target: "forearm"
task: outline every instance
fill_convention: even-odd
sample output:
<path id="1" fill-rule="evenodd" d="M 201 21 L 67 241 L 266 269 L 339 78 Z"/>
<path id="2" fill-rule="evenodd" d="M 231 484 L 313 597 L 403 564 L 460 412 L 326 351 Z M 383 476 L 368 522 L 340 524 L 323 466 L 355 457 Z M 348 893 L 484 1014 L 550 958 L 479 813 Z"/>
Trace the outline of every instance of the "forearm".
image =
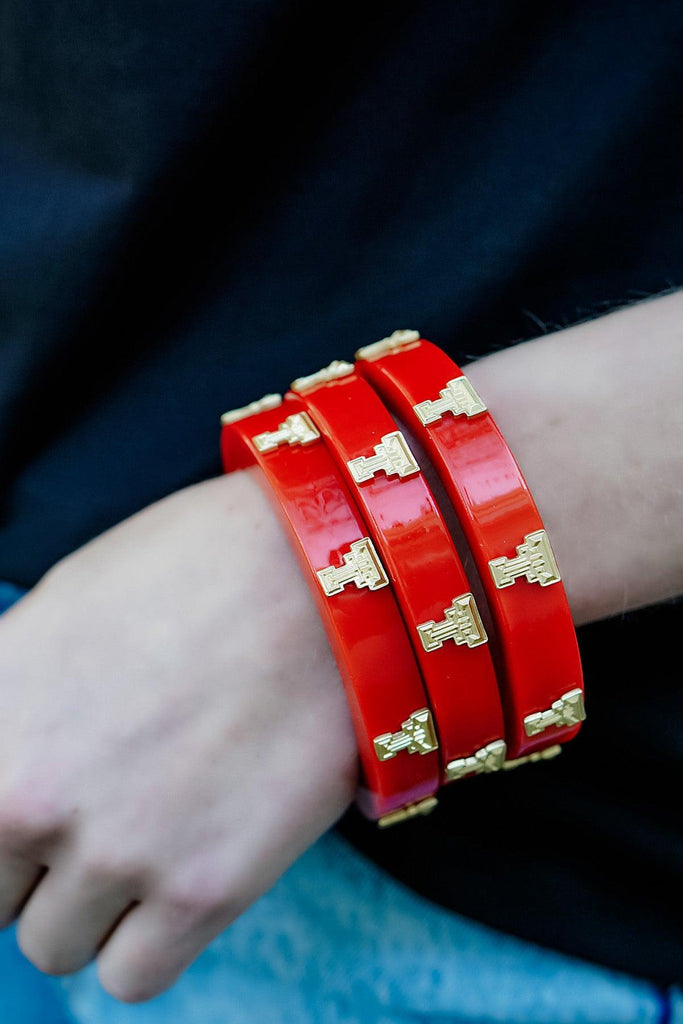
<path id="1" fill-rule="evenodd" d="M 677 292 L 503 351 L 468 366 L 466 373 L 486 402 L 522 468 L 552 540 L 576 623 L 587 622 L 683 593 L 683 532 L 681 528 L 681 497 L 683 490 L 683 292 Z"/>

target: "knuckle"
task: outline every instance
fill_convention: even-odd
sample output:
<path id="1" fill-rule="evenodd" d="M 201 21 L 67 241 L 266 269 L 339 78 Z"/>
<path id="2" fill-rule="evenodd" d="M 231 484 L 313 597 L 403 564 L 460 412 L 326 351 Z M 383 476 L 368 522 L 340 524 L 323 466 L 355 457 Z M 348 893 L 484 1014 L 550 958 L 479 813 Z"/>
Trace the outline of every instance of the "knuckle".
<path id="1" fill-rule="evenodd" d="M 137 884 L 144 874 L 143 868 L 135 859 L 127 857 L 115 848 L 111 847 L 91 847 L 84 852 L 80 858 L 79 873 L 82 882 L 88 889 L 121 888 Z"/>
<path id="2" fill-rule="evenodd" d="M 125 970 L 118 966 L 111 967 L 106 961 L 98 960 L 98 975 L 101 986 L 113 998 L 123 1003 L 140 1003 L 150 1000 L 163 991 L 163 986 L 156 981 L 152 971 L 147 969 L 143 958 L 143 962 L 137 964 L 135 972 Z"/>
<path id="3" fill-rule="evenodd" d="M 130 980 L 132 979 L 105 976 L 100 978 L 103 989 L 111 996 L 120 1002 L 133 1004 L 143 1002 L 153 997 L 155 993 L 140 979 Z"/>
<path id="4" fill-rule="evenodd" d="M 57 947 L 46 943 L 30 929 L 23 927 L 21 921 L 17 930 L 17 943 L 24 956 L 39 970 L 43 973 L 54 976 L 58 976 L 70 973 L 72 969 L 61 950 Z"/>
<path id="5" fill-rule="evenodd" d="M 206 872 L 200 876 L 178 877 L 166 886 L 162 896 L 173 921 L 180 927 L 189 927 L 229 916 L 234 900 L 230 882 L 217 872 Z"/>
<path id="6" fill-rule="evenodd" d="M 24 783 L 6 789 L 0 796 L 0 845 L 7 848 L 20 847 L 53 839 L 63 830 L 64 821 L 58 802 L 45 787 Z"/>

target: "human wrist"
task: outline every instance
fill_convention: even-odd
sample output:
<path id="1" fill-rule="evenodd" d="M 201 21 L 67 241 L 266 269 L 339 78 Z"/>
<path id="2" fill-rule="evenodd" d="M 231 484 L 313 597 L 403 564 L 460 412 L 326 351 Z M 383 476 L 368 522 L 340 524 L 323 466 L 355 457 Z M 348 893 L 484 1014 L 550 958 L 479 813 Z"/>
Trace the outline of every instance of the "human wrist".
<path id="1" fill-rule="evenodd" d="M 523 471 L 551 537 L 576 625 L 592 621 L 674 596 L 683 590 L 683 545 L 674 524 L 674 510 L 680 507 L 683 442 L 683 418 L 678 397 L 683 373 L 683 351 L 679 339 L 683 291 L 633 306 L 482 358 L 467 366 L 466 374 L 485 399 Z"/>
<path id="2" fill-rule="evenodd" d="M 224 688 L 226 701 L 242 683 L 234 679 L 234 661 L 241 663 L 244 675 L 260 675 L 259 687 L 269 696 L 276 679 L 280 692 L 272 694 L 272 705 L 289 698 L 301 709 L 300 741 L 310 746 L 312 770 L 317 765 L 318 779 L 310 787 L 317 800 L 328 807 L 331 821 L 342 813 L 353 797 L 357 782 L 357 747 L 341 680 L 315 606 L 269 496 L 255 472 L 245 471 L 212 478 L 176 491 L 135 514 L 58 561 L 34 591 L 69 595 L 69 600 L 49 601 L 50 616 L 72 618 L 101 600 L 101 580 L 107 578 L 109 587 L 125 588 L 133 601 L 148 588 L 156 587 L 156 602 L 145 609 L 146 635 L 160 638 L 153 654 L 162 662 L 174 645 L 182 646 L 195 635 L 197 678 L 205 671 L 225 671 Z M 254 651 L 253 634 L 261 637 Z M 261 725 L 254 723 L 255 736 Z"/>

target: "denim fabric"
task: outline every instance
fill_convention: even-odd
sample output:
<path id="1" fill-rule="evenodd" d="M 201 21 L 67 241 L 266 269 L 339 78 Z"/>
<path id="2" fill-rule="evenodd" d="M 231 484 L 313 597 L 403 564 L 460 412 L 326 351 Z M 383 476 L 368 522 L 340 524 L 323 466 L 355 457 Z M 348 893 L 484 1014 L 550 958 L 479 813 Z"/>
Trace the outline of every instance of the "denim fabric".
<path id="1" fill-rule="evenodd" d="M 24 591 L 15 584 L 3 581 L 0 581 L 0 614 L 17 601 L 23 595 Z"/>
<path id="2" fill-rule="evenodd" d="M 105 994 L 98 983 L 95 964 L 69 978 L 49 979 L 37 972 L 18 954 L 12 928 L 0 936 L 0 1021 L 4 1024 L 283 1024 L 399 1024 L 436 1021 L 473 1024 L 683 1024 L 683 993 L 661 993 L 653 985 L 548 951 L 467 920 L 424 900 L 372 863 L 335 832 L 328 832 L 289 869 L 276 885 L 213 942 L 170 991 L 145 1004 L 123 1005 Z M 0 610 L 19 595 L 17 589 L 0 584 Z"/>

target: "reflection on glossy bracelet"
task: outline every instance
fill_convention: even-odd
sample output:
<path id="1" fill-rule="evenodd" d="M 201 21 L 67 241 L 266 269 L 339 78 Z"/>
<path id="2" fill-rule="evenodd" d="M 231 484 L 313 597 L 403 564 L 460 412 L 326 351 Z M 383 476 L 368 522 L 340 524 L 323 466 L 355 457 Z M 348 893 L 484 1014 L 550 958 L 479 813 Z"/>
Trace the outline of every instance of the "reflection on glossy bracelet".
<path id="1" fill-rule="evenodd" d="M 336 465 L 303 403 L 294 396 L 271 395 L 222 417 L 221 445 L 225 472 L 255 465 L 288 533 L 322 617 L 346 690 L 358 742 L 362 780 L 356 798 L 360 811 L 383 824 L 431 810 L 439 783 L 440 766 L 436 733 L 421 677 L 387 573 L 368 535 L 366 526 Z M 275 585 L 286 586 L 286 580 L 278 580 Z M 277 566 L 272 567 L 277 581 Z"/>
<path id="2" fill-rule="evenodd" d="M 294 381 L 292 388 L 302 399 L 312 422 L 322 434 L 366 522 L 368 532 L 392 582 L 421 671 L 436 726 L 442 763 L 442 784 L 473 773 L 493 771 L 501 767 L 505 759 L 503 714 L 488 639 L 458 553 L 433 495 L 410 446 L 374 389 L 355 373 L 352 364 L 339 362 L 319 373 Z"/>
<path id="3" fill-rule="evenodd" d="M 411 425 L 440 476 L 456 512 L 479 573 L 496 636 L 509 758 L 519 759 L 574 737 L 585 717 L 581 665 L 570 610 L 547 533 L 517 463 L 480 396 L 450 357 L 416 332 L 402 331 L 357 352 L 357 369 L 396 414 Z"/>

